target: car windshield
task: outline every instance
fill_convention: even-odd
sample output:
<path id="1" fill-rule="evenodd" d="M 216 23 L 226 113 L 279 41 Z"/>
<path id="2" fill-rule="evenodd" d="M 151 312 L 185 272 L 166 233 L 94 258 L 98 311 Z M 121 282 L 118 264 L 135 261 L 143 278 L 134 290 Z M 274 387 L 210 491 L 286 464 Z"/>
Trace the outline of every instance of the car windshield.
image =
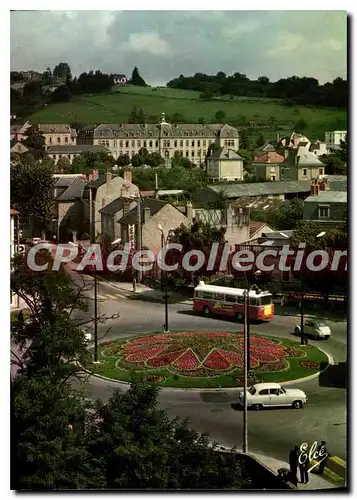
<path id="1" fill-rule="evenodd" d="M 254 395 L 256 393 L 256 389 L 253 385 L 248 391 L 251 395 Z"/>
<path id="2" fill-rule="evenodd" d="M 285 394 L 286 394 L 286 390 L 282 387 L 281 386 L 280 391 Z"/>
<path id="3" fill-rule="evenodd" d="M 317 326 L 320 327 L 327 327 L 328 325 L 327 324 L 323 322 L 321 322 L 317 323 Z"/>

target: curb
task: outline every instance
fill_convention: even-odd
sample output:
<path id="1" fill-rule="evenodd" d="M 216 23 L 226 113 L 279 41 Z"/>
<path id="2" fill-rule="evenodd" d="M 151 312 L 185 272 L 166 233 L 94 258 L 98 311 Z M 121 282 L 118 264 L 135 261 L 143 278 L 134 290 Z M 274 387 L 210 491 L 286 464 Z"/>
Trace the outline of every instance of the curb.
<path id="1" fill-rule="evenodd" d="M 221 392 L 229 392 L 240 391 L 244 389 L 244 387 L 210 388 L 185 388 L 169 387 L 165 387 L 157 386 L 162 390 L 166 390 L 178 392 L 210 392 L 214 393 Z M 335 364 L 333 357 L 322 349 L 317 348 L 327 356 L 328 360 L 327 366 L 322 370 L 316 373 L 309 376 L 298 379 L 282 382 L 275 382 L 283 386 L 287 386 L 311 380 L 320 376 L 320 374 L 326 371 L 330 366 Z M 130 386 L 130 382 L 122 381 L 103 376 L 103 375 L 96 374 L 82 367 L 85 372 L 90 375 L 104 380 L 119 384 Z"/>

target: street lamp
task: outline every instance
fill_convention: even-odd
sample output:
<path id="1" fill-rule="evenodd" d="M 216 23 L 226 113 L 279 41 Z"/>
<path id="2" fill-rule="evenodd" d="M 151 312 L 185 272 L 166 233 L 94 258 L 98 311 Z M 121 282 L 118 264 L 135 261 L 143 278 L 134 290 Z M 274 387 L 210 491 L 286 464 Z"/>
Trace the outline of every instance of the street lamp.
<path id="1" fill-rule="evenodd" d="M 167 333 L 169 332 L 168 321 L 168 299 L 167 278 L 167 272 L 164 268 L 162 271 L 163 282 L 164 284 L 164 289 L 165 311 L 165 317 L 164 332 Z M 169 230 L 168 234 L 165 239 L 164 231 L 160 223 L 159 225 L 157 226 L 161 233 L 161 248 L 163 249 L 166 244 L 167 244 L 169 239 L 171 235 L 174 230 L 172 229 Z"/>
<path id="2" fill-rule="evenodd" d="M 243 348 L 244 352 L 244 399 L 243 422 L 243 453 L 247 453 L 248 447 L 248 407 L 247 402 L 248 380 L 248 370 L 250 367 L 250 345 L 248 332 L 249 300 L 249 295 L 250 291 L 254 288 L 259 290 L 256 284 L 252 284 L 250 288 L 247 275 L 245 270 L 244 272 L 246 283 L 246 288 L 244 291 L 244 340 L 244 344 Z M 261 271 L 257 270 L 253 276 L 257 277 L 261 275 Z"/>

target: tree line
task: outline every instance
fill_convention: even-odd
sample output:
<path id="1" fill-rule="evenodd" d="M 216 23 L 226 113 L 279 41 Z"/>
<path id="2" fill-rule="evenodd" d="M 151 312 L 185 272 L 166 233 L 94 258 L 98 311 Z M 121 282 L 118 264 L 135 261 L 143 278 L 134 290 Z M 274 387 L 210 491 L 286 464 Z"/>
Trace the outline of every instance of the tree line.
<path id="1" fill-rule="evenodd" d="M 194 76 L 186 77 L 182 74 L 178 77 L 166 83 L 168 87 L 187 90 L 194 90 L 202 93 L 200 97 L 208 99 L 217 95 L 224 95 L 282 99 L 287 106 L 294 106 L 298 104 L 305 105 L 336 107 L 347 107 L 348 103 L 348 81 L 341 78 L 334 79 L 332 83 L 328 82 L 324 84 L 320 85 L 317 79 L 308 77 L 302 77 L 294 76 L 287 78 L 280 79 L 275 82 L 271 82 L 268 77 L 262 76 L 255 80 L 251 80 L 244 74 L 238 73 L 228 76 L 223 72 L 219 71 L 216 75 L 209 75 L 197 72 Z"/>

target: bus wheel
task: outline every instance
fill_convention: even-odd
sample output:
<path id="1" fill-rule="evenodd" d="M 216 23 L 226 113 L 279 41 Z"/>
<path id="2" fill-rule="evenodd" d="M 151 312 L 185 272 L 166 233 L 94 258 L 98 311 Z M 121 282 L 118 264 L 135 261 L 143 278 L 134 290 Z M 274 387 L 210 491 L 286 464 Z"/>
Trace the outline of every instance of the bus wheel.
<path id="1" fill-rule="evenodd" d="M 209 315 L 211 314 L 210 308 L 206 306 L 206 307 L 203 308 L 203 313 L 208 316 Z"/>
<path id="2" fill-rule="evenodd" d="M 237 313 L 236 316 L 236 320 L 239 321 L 243 321 L 244 317 L 245 316 L 241 313 Z"/>

